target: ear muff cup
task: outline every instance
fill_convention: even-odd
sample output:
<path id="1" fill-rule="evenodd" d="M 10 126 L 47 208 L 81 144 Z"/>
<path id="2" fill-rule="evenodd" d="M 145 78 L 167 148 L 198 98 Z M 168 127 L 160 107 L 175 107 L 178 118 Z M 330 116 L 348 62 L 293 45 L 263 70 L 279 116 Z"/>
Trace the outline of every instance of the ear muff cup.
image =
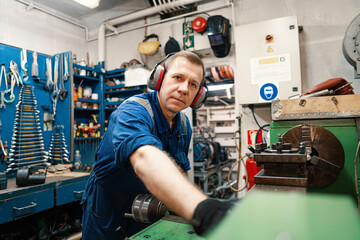
<path id="1" fill-rule="evenodd" d="M 201 86 L 198 92 L 191 105 L 190 106 L 191 108 L 196 109 L 200 108 L 205 102 L 207 98 L 208 90 L 206 86 Z"/>
<path id="2" fill-rule="evenodd" d="M 165 67 L 163 66 L 156 66 L 152 71 L 149 78 L 147 82 L 148 87 L 153 90 L 159 91 L 163 80 L 164 79 L 165 71 Z"/>
<path id="3" fill-rule="evenodd" d="M 165 74 L 166 70 L 164 66 L 160 65 L 163 62 L 170 57 L 174 53 L 170 53 L 160 62 L 155 66 L 151 72 L 147 82 L 148 87 L 153 90 L 158 91 L 160 90 Z M 201 107 L 205 102 L 207 97 L 208 90 L 205 84 L 204 86 L 203 86 L 201 86 L 198 92 L 191 105 L 189 106 L 193 108 L 193 109 L 197 109 Z"/>

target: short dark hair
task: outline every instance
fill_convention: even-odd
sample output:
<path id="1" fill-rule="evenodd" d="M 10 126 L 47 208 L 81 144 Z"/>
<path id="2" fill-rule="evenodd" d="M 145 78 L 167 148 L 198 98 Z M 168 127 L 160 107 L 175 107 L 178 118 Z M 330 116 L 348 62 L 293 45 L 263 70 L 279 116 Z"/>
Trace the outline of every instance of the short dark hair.
<path id="1" fill-rule="evenodd" d="M 178 57 L 183 57 L 185 58 L 192 63 L 193 63 L 202 67 L 203 76 L 202 77 L 201 85 L 203 85 L 205 81 L 205 69 L 204 64 L 201 58 L 196 54 L 192 52 L 188 51 L 179 51 L 181 52 L 177 52 L 165 60 L 164 65 L 165 69 L 169 69 L 173 61 Z"/>

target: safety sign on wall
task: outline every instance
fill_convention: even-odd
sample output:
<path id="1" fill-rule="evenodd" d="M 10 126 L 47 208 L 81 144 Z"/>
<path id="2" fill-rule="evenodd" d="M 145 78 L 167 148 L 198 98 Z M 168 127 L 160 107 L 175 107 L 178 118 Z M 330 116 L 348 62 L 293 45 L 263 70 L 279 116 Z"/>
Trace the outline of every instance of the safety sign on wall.
<path id="1" fill-rule="evenodd" d="M 257 139 L 255 142 L 256 135 L 258 131 L 259 130 L 247 130 L 247 144 L 250 145 L 255 145 L 256 143 L 260 143 L 262 140 L 262 131 L 261 129 L 257 137 Z"/>
<path id="2" fill-rule="evenodd" d="M 275 83 L 280 82 L 291 81 L 291 71 L 290 54 L 282 54 L 280 55 L 263 57 L 257 58 L 253 58 L 250 60 L 251 68 L 251 84 L 261 84 L 266 82 L 270 82 Z"/>
<path id="3" fill-rule="evenodd" d="M 194 31 L 192 27 L 192 21 L 190 21 L 182 24 L 183 32 L 182 30 L 183 36 L 183 45 L 185 49 L 192 48 L 194 48 Z"/>
<path id="4" fill-rule="evenodd" d="M 271 83 L 266 83 L 260 86 L 259 92 L 260 102 L 269 101 L 271 101 L 278 97 L 279 92 L 278 88 L 275 84 Z"/>

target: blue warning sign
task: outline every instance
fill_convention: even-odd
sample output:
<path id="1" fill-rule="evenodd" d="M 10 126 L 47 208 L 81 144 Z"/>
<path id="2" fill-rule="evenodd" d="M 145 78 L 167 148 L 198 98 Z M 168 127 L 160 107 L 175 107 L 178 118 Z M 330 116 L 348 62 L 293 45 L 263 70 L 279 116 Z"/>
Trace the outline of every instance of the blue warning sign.
<path id="1" fill-rule="evenodd" d="M 260 95 L 262 99 L 266 101 L 270 101 L 274 99 L 278 96 L 278 89 L 274 84 L 270 83 L 265 83 L 260 89 Z"/>

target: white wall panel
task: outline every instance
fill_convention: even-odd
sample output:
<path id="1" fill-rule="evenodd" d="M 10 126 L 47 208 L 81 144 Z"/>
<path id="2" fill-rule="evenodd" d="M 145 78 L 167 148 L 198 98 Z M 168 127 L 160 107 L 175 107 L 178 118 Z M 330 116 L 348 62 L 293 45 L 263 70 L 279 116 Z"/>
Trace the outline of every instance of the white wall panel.
<path id="1" fill-rule="evenodd" d="M 72 51 L 77 54 L 78 58 L 84 58 L 86 55 L 87 44 L 85 38 L 85 31 L 84 29 L 39 11 L 35 9 L 27 10 L 25 5 L 12 0 L 8 0 L 6 1 L 0 1 L 0 42 L 10 45 L 52 55 L 61 52 L 68 51 Z"/>

